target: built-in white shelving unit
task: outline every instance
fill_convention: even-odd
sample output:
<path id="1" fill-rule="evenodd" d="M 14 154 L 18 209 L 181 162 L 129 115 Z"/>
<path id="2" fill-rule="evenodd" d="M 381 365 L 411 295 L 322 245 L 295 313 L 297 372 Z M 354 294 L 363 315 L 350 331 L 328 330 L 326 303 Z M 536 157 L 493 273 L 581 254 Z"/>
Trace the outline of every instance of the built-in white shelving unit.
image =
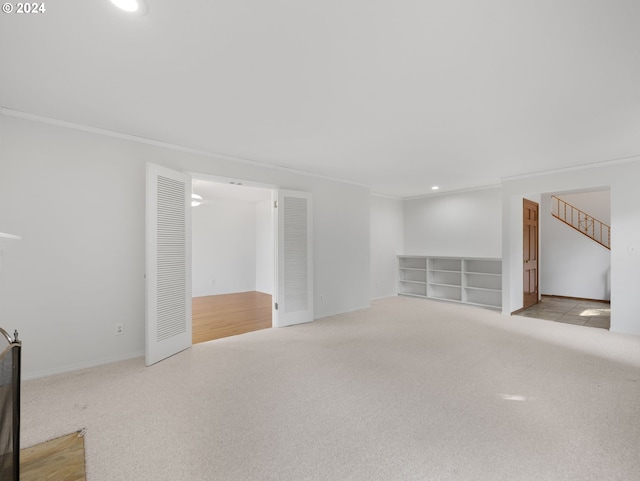
<path id="1" fill-rule="evenodd" d="M 502 298 L 502 263 L 500 258 L 470 258 L 448 257 L 408 256 L 398 256 L 398 294 L 407 295 L 458 302 L 496 309 L 501 308 Z"/>
<path id="2" fill-rule="evenodd" d="M 403 294 L 414 295 L 425 297 L 427 294 L 427 259 L 422 257 L 407 257 L 399 256 L 399 290 L 401 289 Z"/>

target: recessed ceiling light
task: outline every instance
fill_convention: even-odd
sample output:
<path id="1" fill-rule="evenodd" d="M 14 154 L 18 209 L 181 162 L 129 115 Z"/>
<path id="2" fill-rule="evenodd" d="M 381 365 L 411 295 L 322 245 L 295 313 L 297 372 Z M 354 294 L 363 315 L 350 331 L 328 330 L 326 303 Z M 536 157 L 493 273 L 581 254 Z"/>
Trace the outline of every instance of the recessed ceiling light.
<path id="1" fill-rule="evenodd" d="M 430 188 L 433 190 L 438 190 L 439 188 L 439 186 L 435 185 Z"/>
<path id="2" fill-rule="evenodd" d="M 138 15 L 143 15 L 146 11 L 146 6 L 143 0 L 111 0 L 112 3 L 120 9 L 130 13 L 134 13 Z"/>

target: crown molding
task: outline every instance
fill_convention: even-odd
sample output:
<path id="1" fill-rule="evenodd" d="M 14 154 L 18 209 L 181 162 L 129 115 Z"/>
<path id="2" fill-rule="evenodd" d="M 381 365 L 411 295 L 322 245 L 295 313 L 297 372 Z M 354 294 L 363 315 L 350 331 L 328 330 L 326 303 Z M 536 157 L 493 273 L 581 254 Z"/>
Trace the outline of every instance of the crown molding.
<path id="1" fill-rule="evenodd" d="M 572 172 L 594 168 L 604 167 L 614 165 L 640 161 L 640 155 L 633 156 L 594 162 L 567 167 L 534 172 L 500 178 L 502 182 L 508 181 L 519 180 L 553 174 L 568 172 Z"/>
<path id="2" fill-rule="evenodd" d="M 396 196 L 385 194 L 374 192 L 370 192 L 370 195 L 374 197 L 384 198 L 393 200 L 397 200 L 401 201 L 405 199 L 404 198 L 399 196 Z"/>
<path id="3" fill-rule="evenodd" d="M 0 106 L 0 115 L 22 119 L 94 134 L 153 146 L 197 155 L 209 158 L 245 164 L 255 167 L 271 169 L 320 179 L 370 189 L 370 186 L 352 181 L 307 171 L 225 154 L 197 149 L 120 132 L 90 126 L 29 113 Z"/>

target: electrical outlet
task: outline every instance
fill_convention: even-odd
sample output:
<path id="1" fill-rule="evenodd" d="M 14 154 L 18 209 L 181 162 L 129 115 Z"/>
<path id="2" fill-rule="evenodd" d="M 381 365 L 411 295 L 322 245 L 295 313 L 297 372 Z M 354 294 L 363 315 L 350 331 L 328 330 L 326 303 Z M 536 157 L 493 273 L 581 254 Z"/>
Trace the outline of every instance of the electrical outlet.
<path id="1" fill-rule="evenodd" d="M 116 330 L 115 334 L 118 335 L 123 335 L 124 333 L 124 328 L 122 323 L 118 323 L 117 325 L 116 323 Z"/>

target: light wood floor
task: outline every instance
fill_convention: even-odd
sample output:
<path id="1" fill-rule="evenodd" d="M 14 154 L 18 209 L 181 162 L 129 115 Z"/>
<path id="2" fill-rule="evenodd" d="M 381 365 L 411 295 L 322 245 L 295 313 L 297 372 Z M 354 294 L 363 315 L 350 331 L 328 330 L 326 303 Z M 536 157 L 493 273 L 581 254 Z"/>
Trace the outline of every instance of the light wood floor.
<path id="1" fill-rule="evenodd" d="M 249 292 L 210 296 L 196 297 L 192 299 L 192 343 L 198 343 L 253 331 L 272 327 L 272 295 L 253 291 Z"/>
<path id="2" fill-rule="evenodd" d="M 20 450 L 20 481 L 85 481 L 85 463 L 84 438 L 76 432 L 44 443 Z"/>

